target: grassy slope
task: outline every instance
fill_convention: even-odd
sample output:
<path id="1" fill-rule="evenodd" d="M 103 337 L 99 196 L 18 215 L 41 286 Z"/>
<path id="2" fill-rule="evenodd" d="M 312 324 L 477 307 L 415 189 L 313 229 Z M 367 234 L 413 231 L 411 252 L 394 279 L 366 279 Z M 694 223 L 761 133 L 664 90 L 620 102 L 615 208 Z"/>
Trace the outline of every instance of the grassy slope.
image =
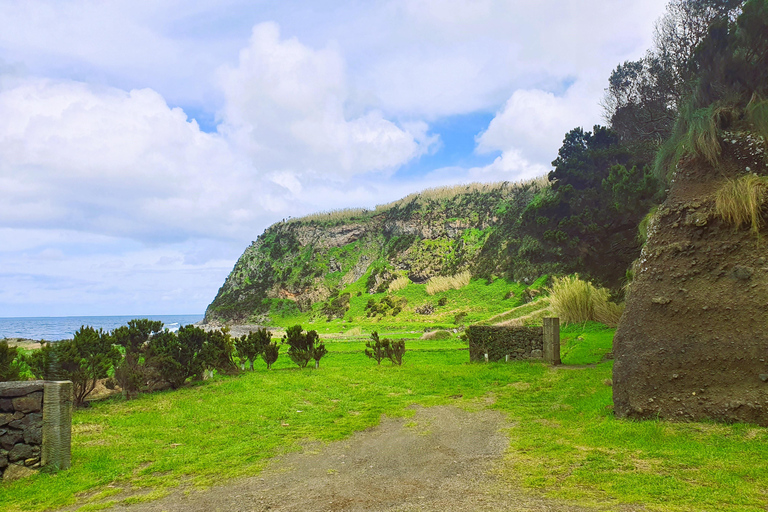
<path id="1" fill-rule="evenodd" d="M 409 405 L 453 404 L 469 409 L 491 407 L 505 412 L 513 423 L 508 453 L 497 469 L 500 489 L 522 486 L 532 492 L 605 507 L 625 503 L 642 503 L 646 510 L 765 510 L 768 484 L 768 434 L 765 429 L 744 425 L 618 421 L 611 415 L 611 361 L 600 362 L 604 353 L 610 351 L 613 331 L 595 324 L 562 329 L 564 364 L 593 366 L 555 369 L 533 362 L 467 364 L 468 355 L 459 341 L 409 341 L 403 367 L 376 364 L 361 355 L 362 341 L 327 342 L 331 353 L 322 360 L 320 371 L 294 369 L 284 354 L 271 372 L 261 362 L 255 372 L 236 377 L 222 378 L 182 390 L 145 395 L 134 401 L 111 400 L 74 414 L 72 470 L 0 486 L 0 511 L 42 510 L 78 501 L 93 510 L 106 503 L 148 500 L 168 492 L 180 482 L 205 486 L 229 478 L 258 472 L 273 455 L 298 449 L 307 440 L 332 441 L 377 424 L 382 414 L 407 417 Z M 150 493 L 146 496 L 121 493 L 121 489 Z"/>
<path id="2" fill-rule="evenodd" d="M 295 310 L 285 315 L 273 315 L 273 323 L 275 327 L 287 327 L 298 323 L 308 329 L 314 329 L 321 333 L 341 333 L 358 326 L 368 333 L 374 330 L 383 331 L 422 331 L 426 328 L 453 328 L 478 322 L 505 312 L 522 304 L 522 293 L 526 285 L 501 278 L 496 279 L 489 283 L 483 279 L 474 279 L 466 286 L 458 290 L 451 290 L 430 295 L 426 294 L 426 285 L 411 283 L 401 290 L 391 293 L 369 294 L 365 292 L 365 275 L 361 279 L 341 291 L 350 293 L 350 308 L 344 318 L 327 321 L 320 311 L 321 303 L 315 304 L 314 311 L 301 313 Z M 365 307 L 370 298 L 379 303 L 386 296 L 407 299 L 407 304 L 398 315 L 367 317 Z M 426 304 L 435 305 L 435 312 L 429 316 L 416 313 L 415 309 Z M 528 288 L 539 289 L 545 285 L 548 276 L 544 276 L 532 283 Z M 443 306 L 437 306 L 438 301 L 444 297 L 448 302 Z M 462 313 L 467 315 L 457 323 L 456 316 Z M 507 298 L 511 292 L 515 295 L 511 298 Z"/>

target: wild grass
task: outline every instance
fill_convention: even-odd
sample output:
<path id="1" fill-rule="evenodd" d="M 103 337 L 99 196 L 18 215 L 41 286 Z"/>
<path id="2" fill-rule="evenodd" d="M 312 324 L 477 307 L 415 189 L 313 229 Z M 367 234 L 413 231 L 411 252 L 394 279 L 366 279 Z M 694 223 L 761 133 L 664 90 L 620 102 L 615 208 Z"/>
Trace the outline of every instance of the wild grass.
<path id="1" fill-rule="evenodd" d="M 532 190 L 536 191 L 547 187 L 549 183 L 547 177 L 543 176 L 528 180 L 512 182 L 472 183 L 430 188 L 407 196 L 392 202 L 376 206 L 376 212 L 382 212 L 414 202 L 421 204 L 431 201 L 437 201 L 451 199 L 461 194 L 481 193 L 485 194 L 496 192 L 508 194 L 520 191 Z"/>
<path id="2" fill-rule="evenodd" d="M 647 240 L 649 234 L 653 229 L 654 225 L 654 221 L 655 215 L 658 210 L 658 205 L 656 205 L 646 214 L 640 222 L 638 226 L 638 239 L 641 243 L 645 244 Z"/>
<path id="3" fill-rule="evenodd" d="M 405 288 L 410 282 L 409 278 L 406 276 L 401 276 L 393 280 L 389 285 L 388 290 L 390 293 L 399 291 Z"/>
<path id="4" fill-rule="evenodd" d="M 551 308 L 560 319 L 563 324 L 582 323 L 589 321 L 596 321 L 613 326 L 617 325 L 623 311 L 623 305 L 618 305 L 609 301 L 609 291 L 604 288 L 597 288 L 589 282 L 581 279 L 576 274 L 559 278 L 554 276 L 552 285 L 549 291 Z"/>
<path id="5" fill-rule="evenodd" d="M 715 197 L 716 212 L 719 217 L 738 228 L 747 224 L 754 235 L 758 236 L 763 223 L 763 210 L 768 199 L 768 177 L 747 174 L 736 179 L 726 181 L 717 191 Z"/>
<path id="6" fill-rule="evenodd" d="M 656 174 L 661 178 L 668 178 L 673 174 L 679 161 L 686 156 L 701 157 L 714 167 L 718 164 L 722 151 L 721 139 L 723 130 L 746 130 L 764 139 L 768 139 L 768 101 L 757 95 L 753 95 L 748 102 L 742 98 L 731 98 L 717 102 L 703 108 L 694 108 L 695 98 L 683 106 L 674 127 L 672 135 L 662 146 L 657 154 L 654 166 Z"/>
<path id="7" fill-rule="evenodd" d="M 464 272 L 451 276 L 437 276 L 430 279 L 426 284 L 426 292 L 428 295 L 432 295 L 449 290 L 457 290 L 466 286 L 470 283 L 471 275 L 469 271 L 464 271 Z"/>
<path id="8" fill-rule="evenodd" d="M 286 222 L 290 223 L 303 222 L 312 222 L 333 223 L 347 221 L 359 218 L 363 218 L 368 216 L 372 213 L 371 210 L 363 208 L 344 208 L 342 209 L 336 209 L 318 212 L 301 217 L 288 219 Z"/>
<path id="9" fill-rule="evenodd" d="M 468 353 L 459 340 L 433 341 L 407 340 L 403 367 L 372 364 L 363 354 L 364 341 L 326 343 L 329 351 L 320 370 L 299 370 L 285 357 L 269 372 L 261 361 L 256 370 L 233 377 L 215 377 L 209 382 L 175 391 L 144 395 L 133 401 L 109 400 L 74 412 L 72 469 L 54 474 L 39 474 L 27 480 L 0 484 L 0 509 L 5 512 L 36 511 L 82 506 L 94 511 L 111 502 L 119 507 L 136 500 L 137 492 L 145 501 L 173 491 L 180 485 L 195 489 L 258 473 L 277 455 L 300 450 L 308 443 L 337 441 L 378 424 L 383 416 L 406 417 L 413 415 L 413 406 L 454 405 L 468 410 L 497 409 L 510 419 L 508 450 L 494 470 L 500 491 L 513 495 L 522 492 L 546 499 L 563 500 L 564 508 L 609 510 L 638 509 L 671 512 L 695 510 L 765 511 L 768 482 L 768 430 L 751 425 L 616 420 L 612 412 L 611 385 L 612 361 L 600 362 L 610 349 L 614 331 L 590 322 L 561 328 L 563 366 L 556 371 L 539 362 L 526 361 L 468 364 Z M 567 365 L 593 365 L 571 370 Z"/>

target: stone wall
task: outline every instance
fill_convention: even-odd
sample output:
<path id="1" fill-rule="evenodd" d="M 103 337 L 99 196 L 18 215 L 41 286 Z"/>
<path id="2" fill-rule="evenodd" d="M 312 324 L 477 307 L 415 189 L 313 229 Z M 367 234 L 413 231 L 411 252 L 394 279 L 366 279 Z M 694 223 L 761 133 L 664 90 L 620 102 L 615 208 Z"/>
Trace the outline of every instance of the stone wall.
<path id="1" fill-rule="evenodd" d="M 544 318 L 544 326 L 468 326 L 466 333 L 469 342 L 470 362 L 479 362 L 503 361 L 528 359 L 543 359 L 547 362 L 556 365 L 560 365 L 559 324 L 559 318 Z"/>
<path id="2" fill-rule="evenodd" d="M 470 361 L 475 362 L 485 362 L 485 354 L 488 354 L 488 361 L 497 361 L 511 359 L 541 359 L 543 355 L 543 327 L 533 327 L 480 326 L 469 326 L 466 331 L 469 343 Z"/>
<path id="3" fill-rule="evenodd" d="M 24 476 L 46 464 L 52 464 L 61 469 L 68 467 L 69 463 L 71 420 L 71 382 L 62 382 L 27 381 L 25 382 L 0 382 L 0 476 L 5 480 L 10 480 Z"/>

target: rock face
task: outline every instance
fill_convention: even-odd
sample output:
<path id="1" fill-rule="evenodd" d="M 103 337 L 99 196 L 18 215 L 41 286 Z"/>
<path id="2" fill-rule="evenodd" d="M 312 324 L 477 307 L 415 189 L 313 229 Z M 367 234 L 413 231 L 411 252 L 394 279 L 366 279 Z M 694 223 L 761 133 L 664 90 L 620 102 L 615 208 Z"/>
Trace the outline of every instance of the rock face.
<path id="1" fill-rule="evenodd" d="M 635 276 L 627 300 L 627 306 L 614 339 L 615 362 L 613 380 L 615 414 L 619 417 L 677 419 L 682 421 L 706 419 L 751 422 L 768 426 L 768 336 L 768 262 L 766 258 L 768 231 L 763 228 L 758 239 L 744 227 L 738 230 L 722 221 L 715 213 L 714 193 L 726 178 L 734 178 L 747 172 L 768 173 L 763 157 L 745 161 L 726 146 L 722 161 L 716 168 L 697 160 L 684 161 L 679 165 L 667 198 L 652 223 L 647 242 L 635 267 Z"/>

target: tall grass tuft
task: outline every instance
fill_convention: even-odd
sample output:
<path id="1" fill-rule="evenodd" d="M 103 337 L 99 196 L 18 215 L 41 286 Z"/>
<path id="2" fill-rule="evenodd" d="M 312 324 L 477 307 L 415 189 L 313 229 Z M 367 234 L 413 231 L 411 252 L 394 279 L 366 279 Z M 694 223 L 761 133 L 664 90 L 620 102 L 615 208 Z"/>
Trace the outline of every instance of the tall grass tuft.
<path id="1" fill-rule="evenodd" d="M 576 274 L 559 278 L 553 278 L 553 286 L 549 289 L 550 299 L 550 306 L 564 324 L 577 323 L 582 323 L 590 320 L 600 322 L 609 326 L 616 326 L 625 307 L 609 301 L 609 291 L 604 288 L 597 288 L 589 282 L 581 279 Z"/>
<path id="2" fill-rule="evenodd" d="M 389 292 L 395 292 L 404 289 L 410 282 L 409 278 L 405 276 L 401 276 L 390 282 L 388 289 Z"/>
<path id="3" fill-rule="evenodd" d="M 440 292 L 455 289 L 457 290 L 469 284 L 471 277 L 470 271 L 465 271 L 461 273 L 451 276 L 437 276 L 430 279 L 426 284 L 426 291 L 428 295 L 433 295 Z"/>
<path id="4" fill-rule="evenodd" d="M 734 225 L 737 229 L 744 225 L 749 225 L 752 232 L 757 236 L 763 224 L 762 211 L 768 198 L 768 178 L 752 174 L 748 174 L 734 180 L 728 180 L 716 191 L 715 202 L 717 215 L 727 222 Z"/>

